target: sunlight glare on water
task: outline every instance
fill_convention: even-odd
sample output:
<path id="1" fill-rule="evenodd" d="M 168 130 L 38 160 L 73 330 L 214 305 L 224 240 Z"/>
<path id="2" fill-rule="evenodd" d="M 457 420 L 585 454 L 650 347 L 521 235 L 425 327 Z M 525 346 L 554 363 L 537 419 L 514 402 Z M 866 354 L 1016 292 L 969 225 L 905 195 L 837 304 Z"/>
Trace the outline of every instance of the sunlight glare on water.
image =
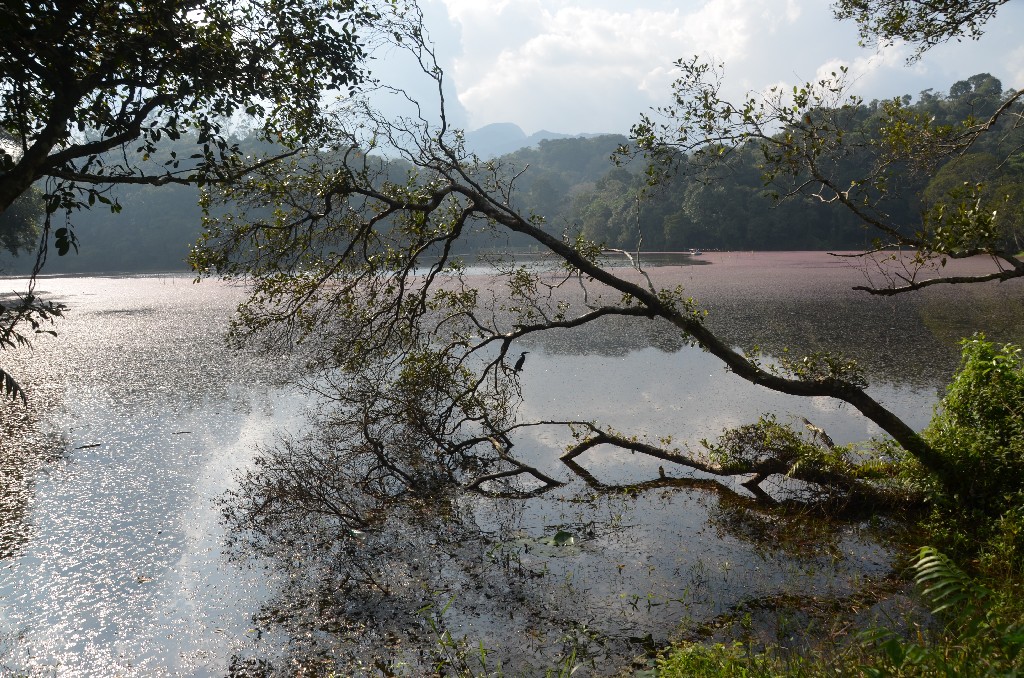
<path id="1" fill-rule="evenodd" d="M 38 286 L 72 308 L 57 338 L 44 337 L 9 367 L 14 373 L 31 375 L 23 383 L 31 395 L 36 428 L 51 431 L 50 442 L 67 451 L 55 460 L 52 450 L 19 449 L 18 440 L 5 439 L 1 449 L 8 465 L 21 460 L 36 477 L 23 490 L 29 540 L 4 562 L 0 583 L 0 656 L 10 669 L 56 671 L 63 675 L 102 675 L 114 671 L 134 675 L 189 674 L 207 667 L 216 675 L 240 643 L 247 643 L 248 615 L 264 593 L 259 572 L 241 570 L 222 558 L 219 513 L 213 502 L 231 484 L 233 473 L 246 466 L 257 444 L 270 442 L 277 428 L 297 418 L 303 400 L 274 382 L 274 366 L 264 361 L 251 363 L 222 349 L 222 333 L 240 295 L 237 289 L 215 283 L 192 285 L 185 276 L 49 279 Z M 31 469 L 33 454 L 52 458 Z"/>

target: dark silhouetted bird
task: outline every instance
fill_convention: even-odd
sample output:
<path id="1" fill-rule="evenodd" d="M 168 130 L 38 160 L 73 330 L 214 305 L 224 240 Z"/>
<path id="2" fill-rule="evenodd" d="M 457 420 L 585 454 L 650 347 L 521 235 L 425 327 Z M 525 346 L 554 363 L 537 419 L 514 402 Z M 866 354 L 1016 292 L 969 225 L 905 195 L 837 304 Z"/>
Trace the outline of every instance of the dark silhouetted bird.
<path id="1" fill-rule="evenodd" d="M 524 351 L 521 355 L 516 362 L 514 366 L 514 370 L 518 372 L 522 371 L 525 361 L 525 357 L 529 352 Z"/>

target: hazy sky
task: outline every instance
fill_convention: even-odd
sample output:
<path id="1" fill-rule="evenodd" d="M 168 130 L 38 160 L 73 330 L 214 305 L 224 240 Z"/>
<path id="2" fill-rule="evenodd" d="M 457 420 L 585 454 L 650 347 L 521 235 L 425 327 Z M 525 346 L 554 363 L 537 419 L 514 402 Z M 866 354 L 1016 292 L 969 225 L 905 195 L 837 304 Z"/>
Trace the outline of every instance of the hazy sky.
<path id="1" fill-rule="evenodd" d="M 980 41 L 947 44 L 936 48 L 912 67 L 904 64 L 910 49 L 903 44 L 880 52 L 858 47 L 855 25 L 834 21 L 828 0 L 636 0 L 422 0 L 427 22 L 457 100 L 448 102 L 452 119 L 469 130 L 494 122 L 517 122 L 528 134 L 541 129 L 562 132 L 626 132 L 641 112 L 666 101 L 673 76 L 672 63 L 678 58 L 699 55 L 725 64 L 726 89 L 734 96 L 778 84 L 794 85 L 847 64 L 857 79 L 853 90 L 868 100 L 918 92 L 931 87 L 946 92 L 951 83 L 985 71 L 1001 79 L 1005 89 L 1024 87 L 1024 0 L 1013 0 L 1002 8 Z"/>

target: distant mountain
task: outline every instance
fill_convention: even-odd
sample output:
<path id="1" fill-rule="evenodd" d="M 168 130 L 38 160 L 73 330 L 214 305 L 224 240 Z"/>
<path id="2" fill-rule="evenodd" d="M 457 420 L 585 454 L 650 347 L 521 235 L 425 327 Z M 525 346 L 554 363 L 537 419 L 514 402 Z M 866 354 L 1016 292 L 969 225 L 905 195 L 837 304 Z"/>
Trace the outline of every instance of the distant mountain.
<path id="1" fill-rule="evenodd" d="M 466 143 L 467 149 L 486 159 L 510 153 L 526 147 L 532 147 L 544 140 L 575 138 L 592 138 L 601 135 L 593 134 L 579 134 L 575 135 L 541 130 L 529 136 L 515 123 L 494 123 L 466 133 Z"/>

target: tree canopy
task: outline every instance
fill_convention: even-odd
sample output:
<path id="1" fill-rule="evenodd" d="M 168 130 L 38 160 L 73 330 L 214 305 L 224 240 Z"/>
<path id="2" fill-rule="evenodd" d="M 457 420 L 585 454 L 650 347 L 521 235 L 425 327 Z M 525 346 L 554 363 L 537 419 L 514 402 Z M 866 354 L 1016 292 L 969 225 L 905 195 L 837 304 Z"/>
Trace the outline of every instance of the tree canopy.
<path id="1" fill-rule="evenodd" d="M 34 182 L 47 176 L 56 180 L 48 207 L 78 207 L 102 198 L 103 187 L 116 183 L 177 183 L 215 180 L 239 172 L 245 165 L 231 153 L 220 132 L 233 115 L 253 115 L 270 131 L 300 142 L 305 128 L 316 120 L 326 90 L 348 89 L 359 81 L 361 52 L 356 29 L 369 18 L 349 2 L 199 2 L 192 0 L 155 3 L 89 0 L 75 3 L 3 3 L 0 12 L 0 126 L 5 142 L 0 158 L 0 209 L 5 209 Z M 165 135 L 173 139 L 184 135 L 195 137 L 195 152 L 187 158 L 172 157 L 159 164 L 149 163 L 155 144 Z"/>
<path id="2" fill-rule="evenodd" d="M 372 20 L 372 13 L 353 2 L 322 0 L 283 3 L 272 0 L 245 2 L 179 0 L 160 2 L 85 0 L 81 2 L 41 3 L 3 2 L 0 7 L 0 210 L 4 216 L 3 243 L 8 250 L 23 249 L 33 225 L 26 210 L 32 203 L 30 189 L 42 179 L 45 215 L 105 203 L 116 212 L 121 206 L 109 197 L 110 187 L 120 184 L 206 184 L 236 177 L 268 160 L 248 158 L 225 137 L 225 126 L 244 123 L 276 141 L 299 147 L 316 129 L 327 93 L 335 89 L 346 93 L 360 81 L 363 52 L 357 31 Z M 14 306 L 0 306 L 0 348 L 25 341 L 17 325 L 52 317 L 52 308 L 41 307 L 30 288 Z M 78 246 L 70 220 L 50 234 L 48 217 L 44 222 L 36 273 L 44 261 L 51 234 L 60 255 Z M 190 140 L 189 150 L 160 157 L 156 148 L 162 138 Z M 0 373 L 9 392 L 17 392 L 15 381 L 5 372 Z"/>
<path id="3" fill-rule="evenodd" d="M 834 13 L 838 19 L 853 19 L 858 24 L 862 41 L 866 44 L 876 46 L 893 42 L 898 39 L 913 43 L 917 49 L 909 60 L 914 61 L 930 48 L 952 39 L 970 38 L 977 39 L 982 35 L 984 25 L 996 15 L 998 8 L 1009 0 L 957 0 L 952 2 L 928 0 L 837 0 L 834 5 Z"/>

